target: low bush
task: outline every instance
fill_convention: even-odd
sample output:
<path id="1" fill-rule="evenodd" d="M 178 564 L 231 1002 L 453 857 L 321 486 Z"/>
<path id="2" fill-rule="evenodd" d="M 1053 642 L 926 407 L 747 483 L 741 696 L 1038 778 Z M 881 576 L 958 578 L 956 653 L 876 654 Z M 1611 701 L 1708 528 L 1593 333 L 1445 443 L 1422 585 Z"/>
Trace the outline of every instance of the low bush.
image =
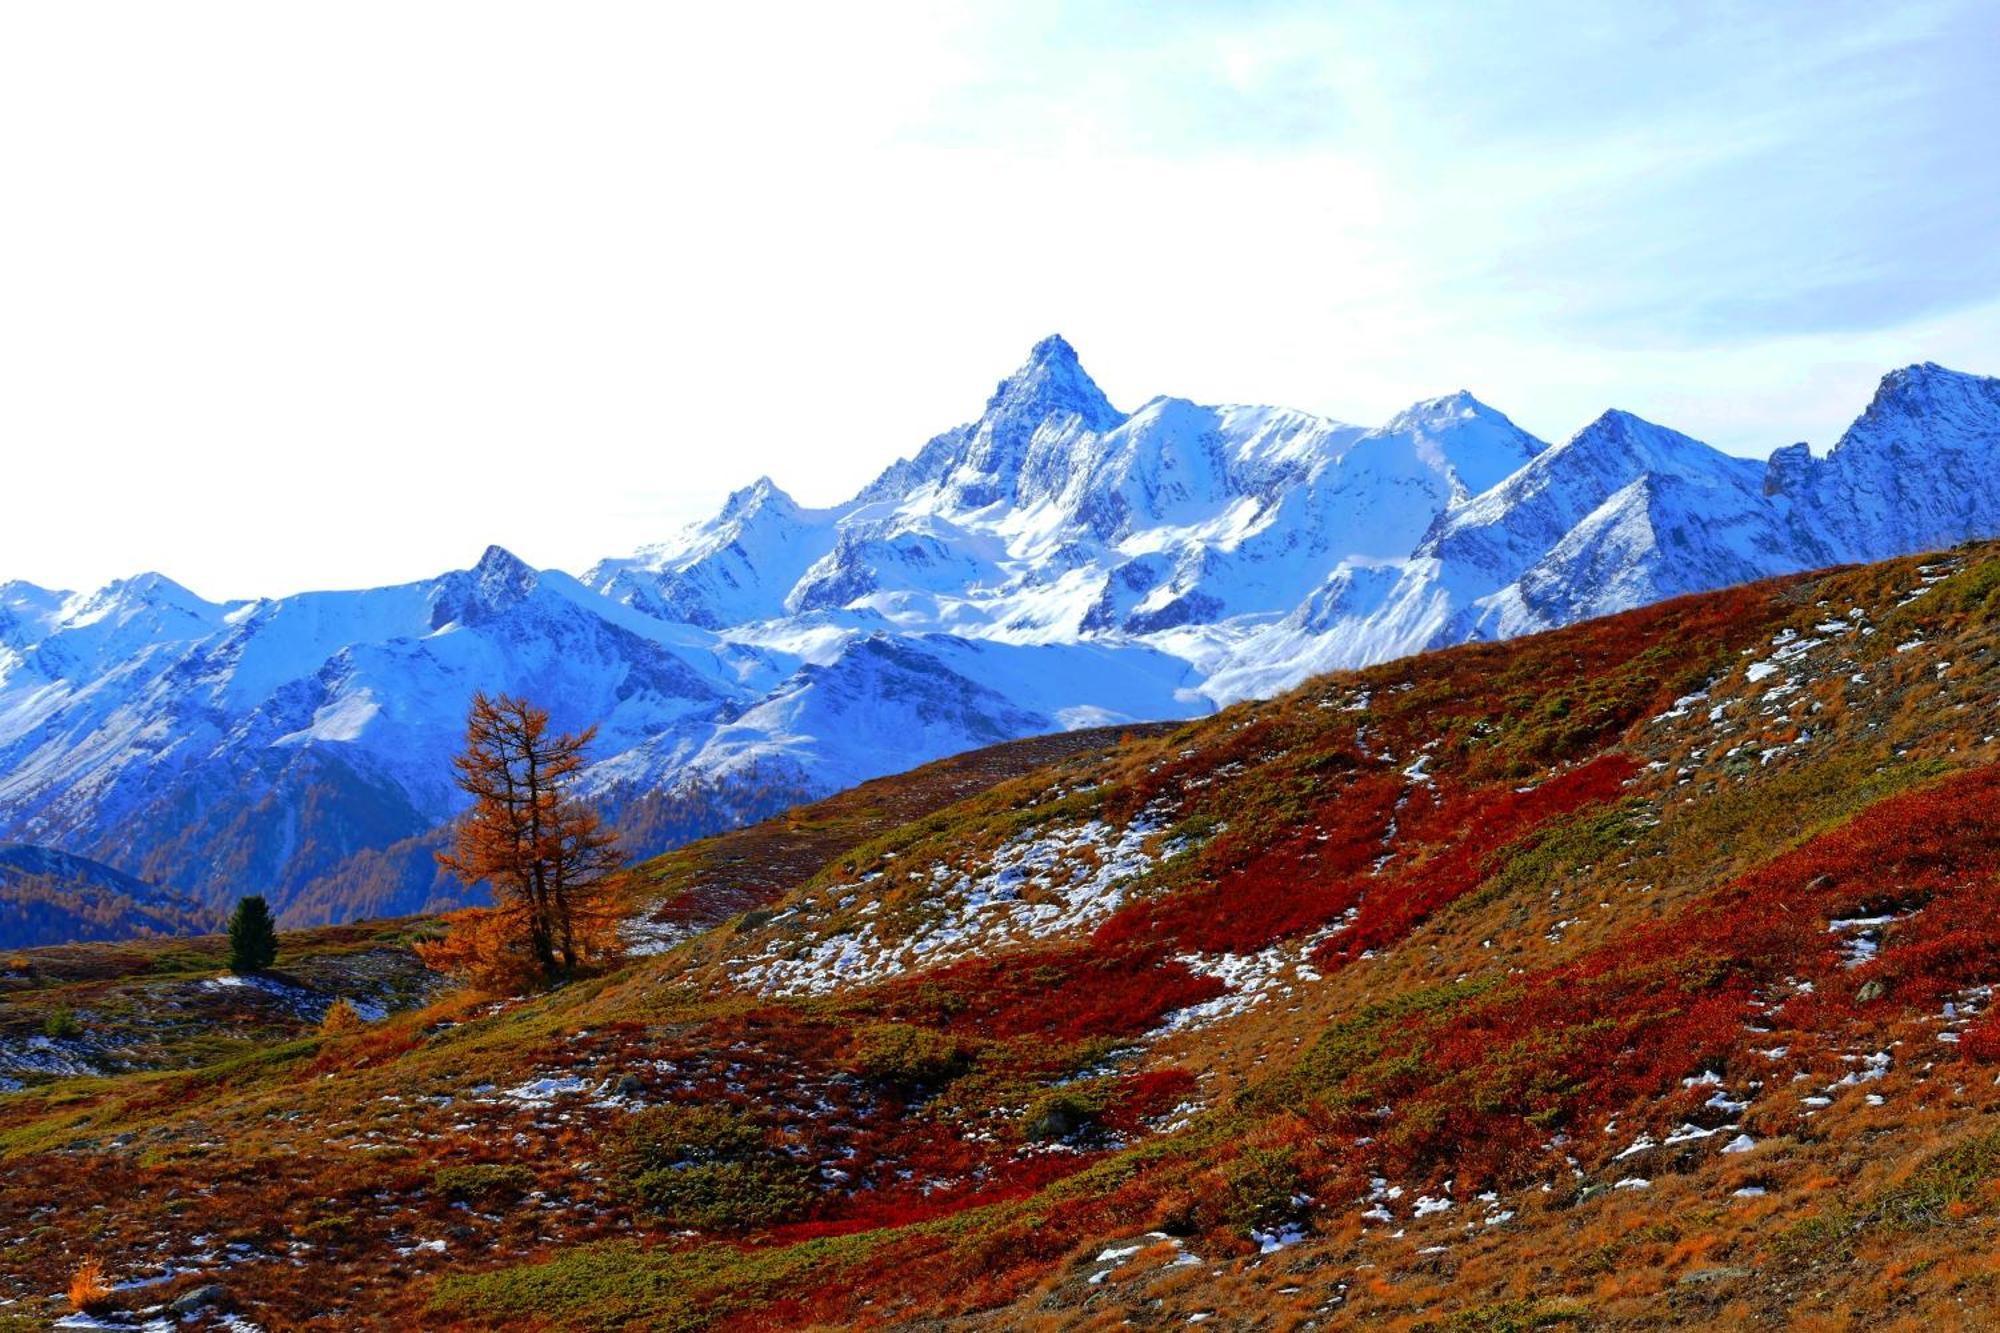
<path id="1" fill-rule="evenodd" d="M 357 1214 L 350 1212 L 326 1214 L 312 1218 L 299 1227 L 300 1237 L 316 1244 L 321 1244 L 346 1239 L 359 1229 L 361 1220 Z"/>
<path id="2" fill-rule="evenodd" d="M 637 1198 L 668 1225 L 704 1231 L 744 1232 L 765 1229 L 799 1217 L 810 1207 L 814 1197 L 801 1166 L 774 1154 L 760 1159 L 671 1166 L 642 1174 L 631 1185 Z"/>
<path id="3" fill-rule="evenodd" d="M 2000 1062 L 2000 1014 L 1990 1011 L 1971 1024 L 1962 1033 L 1958 1048 L 1961 1055 L 1970 1060 L 1984 1064 Z"/>
<path id="4" fill-rule="evenodd" d="M 1480 1306 L 1454 1314 L 1442 1320 L 1428 1320 L 1417 1325 L 1417 1333 L 1533 1333 L 1566 1326 L 1592 1323 L 1590 1312 L 1577 1306 L 1535 1299 L 1524 1298 Z"/>
<path id="5" fill-rule="evenodd" d="M 1107 1090 L 1101 1086 L 1073 1085 L 1053 1089 L 1035 1098 L 1021 1118 L 1022 1133 L 1030 1140 L 1045 1142 L 1068 1140 L 1097 1127 L 1109 1102 Z"/>
<path id="6" fill-rule="evenodd" d="M 496 1201 L 520 1196 L 532 1190 L 537 1182 L 534 1173 L 524 1165 L 513 1163 L 473 1163 L 440 1167 L 433 1174 L 433 1184 L 439 1193 L 458 1201 Z"/>
<path id="7" fill-rule="evenodd" d="M 328 1009 L 322 1019 L 320 1030 L 323 1035 L 337 1035 L 364 1027 L 364 1021 L 353 1005 L 344 998 L 338 998 Z"/>
<path id="8" fill-rule="evenodd" d="M 1241 1232 L 1274 1229 L 1299 1216 L 1300 1204 L 1294 1201 L 1304 1193 L 1304 1181 L 1291 1148 L 1250 1146 L 1221 1169 L 1226 1192 L 1224 1198 L 1224 1223 Z"/>
<path id="9" fill-rule="evenodd" d="M 867 1025 L 856 1031 L 850 1065 L 853 1071 L 870 1080 L 902 1088 L 934 1087 L 951 1080 L 966 1069 L 971 1053 L 967 1043 L 944 1033 L 912 1024 L 891 1022 Z"/>
<path id="10" fill-rule="evenodd" d="M 607 1161 L 618 1174 L 631 1178 L 662 1168 L 744 1158 L 765 1150 L 765 1136 L 757 1126 L 720 1107 L 671 1105 L 646 1109 L 631 1116 L 607 1149 Z"/>
<path id="11" fill-rule="evenodd" d="M 1148 1030 L 1167 1012 L 1214 998 L 1227 989 L 1218 978 L 1194 971 L 1158 947 L 1052 947 L 997 956 L 967 958 L 936 969 L 921 979 L 909 978 L 889 983 L 880 993 L 880 1005 L 888 1015 L 963 1035 L 995 1040 L 1034 1035 L 1056 1045 L 1093 1038 L 1139 1034 Z"/>
<path id="12" fill-rule="evenodd" d="M 631 1118 L 609 1147 L 605 1158 L 625 1190 L 669 1225 L 707 1231 L 752 1231 L 795 1219 L 809 1209 L 814 1198 L 804 1167 L 773 1149 L 760 1127 L 724 1109 L 705 1106 L 665 1106 L 639 1112 Z"/>

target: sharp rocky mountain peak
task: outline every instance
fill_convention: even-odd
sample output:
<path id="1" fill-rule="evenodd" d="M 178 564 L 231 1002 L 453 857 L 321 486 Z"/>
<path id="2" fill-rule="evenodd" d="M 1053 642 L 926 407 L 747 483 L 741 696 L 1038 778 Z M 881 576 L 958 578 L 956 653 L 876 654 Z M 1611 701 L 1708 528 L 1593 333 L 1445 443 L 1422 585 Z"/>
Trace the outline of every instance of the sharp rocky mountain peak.
<path id="1" fill-rule="evenodd" d="M 1063 337 L 1041 340 L 973 416 L 887 468 L 852 499 L 823 509 L 800 505 L 767 476 L 733 493 L 712 518 L 571 578 L 490 547 L 470 569 L 394 587 L 215 605 L 155 574 L 74 596 L 20 583 L 0 585 L 0 837 L 56 847 L 214 903 L 254 886 L 284 908 L 338 918 L 358 857 L 379 887 L 385 850 L 426 836 L 457 809 L 446 766 L 474 687 L 526 693 L 556 705 L 560 725 L 603 724 L 592 781 L 617 800 L 699 787 L 825 792 L 967 747 L 1029 732 L 1196 715 L 1336 667 L 1363 665 L 1467 639 L 1516 635 L 1674 595 L 1837 562 L 1879 559 L 2000 532 L 2000 381 L 1923 364 L 1892 371 L 1840 442 L 1821 456 L 1798 444 L 1751 461 L 1616 409 L 1551 446 L 1464 390 L 1417 403 L 1372 428 L 1292 409 L 1155 397 L 1128 415 L 1111 404 Z M 427 852 L 367 902 L 382 912 L 438 905 Z"/>

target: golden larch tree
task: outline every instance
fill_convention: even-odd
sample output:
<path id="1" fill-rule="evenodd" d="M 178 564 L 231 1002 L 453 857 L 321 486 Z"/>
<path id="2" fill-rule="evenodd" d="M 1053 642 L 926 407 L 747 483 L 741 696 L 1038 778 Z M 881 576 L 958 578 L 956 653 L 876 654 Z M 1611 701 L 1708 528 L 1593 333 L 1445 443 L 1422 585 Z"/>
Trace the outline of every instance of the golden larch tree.
<path id="1" fill-rule="evenodd" d="M 452 938 L 424 955 L 432 965 L 476 978 L 528 977 L 550 985 L 602 964 L 615 954 L 624 860 L 599 814 L 574 791 L 597 727 L 574 733 L 551 733 L 548 713 L 522 697 L 476 693 L 468 717 L 466 749 L 454 761 L 456 784 L 473 799 L 457 823 L 452 851 L 438 853 L 438 861 L 466 885 L 489 885 L 497 905 L 485 914 L 459 914 L 453 921 Z"/>

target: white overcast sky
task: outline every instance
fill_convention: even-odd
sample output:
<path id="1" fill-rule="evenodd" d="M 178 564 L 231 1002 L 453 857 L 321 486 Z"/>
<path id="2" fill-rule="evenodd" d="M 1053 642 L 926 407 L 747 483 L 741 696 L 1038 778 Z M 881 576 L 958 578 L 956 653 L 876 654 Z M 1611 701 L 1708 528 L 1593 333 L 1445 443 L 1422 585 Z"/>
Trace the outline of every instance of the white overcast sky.
<path id="1" fill-rule="evenodd" d="M 1037 337 L 1060 330 L 1121 408 L 1158 394 L 1287 404 L 1372 423 L 1417 398 L 1466 387 L 1544 437 L 1561 438 L 1614 404 L 1747 454 L 1800 438 L 1828 446 L 1889 367 L 1923 359 L 2000 374 L 2000 6 L 1989 3 L 1730 5 L 1021 3 L 642 5 L 148 3 L 14 4 L 0 12 L 0 576 L 71 588 L 156 568 L 215 598 L 414 579 L 470 564 L 489 541 L 568 570 L 659 538 L 765 472 L 807 503 L 831 503 L 977 408 Z"/>

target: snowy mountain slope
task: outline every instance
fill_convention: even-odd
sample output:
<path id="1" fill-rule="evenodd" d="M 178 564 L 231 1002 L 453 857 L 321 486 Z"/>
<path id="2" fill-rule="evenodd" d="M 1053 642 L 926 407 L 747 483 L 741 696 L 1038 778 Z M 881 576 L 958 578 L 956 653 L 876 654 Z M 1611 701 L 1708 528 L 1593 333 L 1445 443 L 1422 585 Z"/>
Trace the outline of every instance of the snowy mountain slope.
<path id="1" fill-rule="evenodd" d="M 762 478 L 677 537 L 571 578 L 490 549 L 473 568 L 402 586 L 215 605 L 155 574 L 82 595 L 0 584 L 0 834 L 75 850 L 217 903 L 253 885 L 283 901 L 311 884 L 316 918 L 337 918 L 340 867 L 362 852 L 421 847 L 457 806 L 447 767 L 473 689 L 521 691 L 548 703 L 562 727 L 601 724 L 592 784 L 613 800 L 715 781 L 824 792 L 965 748 L 1041 730 L 1203 714 L 1220 702 L 1277 691 L 1311 674 L 1475 638 L 1501 638 L 1768 574 L 1900 554 L 2000 530 L 2000 382 L 1922 365 L 1891 373 L 1862 417 L 1825 457 L 1794 445 L 1759 463 L 1615 410 L 1549 447 L 1464 391 L 1417 404 L 1372 430 L 1289 409 L 1154 398 L 1127 414 L 1112 405 L 1062 338 L 1049 337 L 992 393 L 979 417 L 935 437 L 841 504 L 815 510 Z M 433 893 L 423 854 L 397 855 L 423 883 L 381 889 L 374 900 Z"/>
<path id="2" fill-rule="evenodd" d="M 1741 582 L 1793 566 L 1762 491 L 1763 465 L 1723 454 L 1686 436 L 1614 410 L 1449 516 L 1416 549 L 1450 572 L 1453 596 L 1471 604 L 1444 632 L 1451 638 L 1508 636 L 1683 592 Z"/>
<path id="3" fill-rule="evenodd" d="M 1996 440 L 2000 440 L 2000 379 L 1967 375 L 1924 362 L 1886 375 L 1872 401 L 1825 459 L 1815 459 L 1793 446 L 1772 470 L 1771 489 L 1799 506 L 1795 529 L 1802 544 L 1815 544 L 1828 560 L 1859 561 L 1930 549 L 2000 530 L 2000 468 L 1996 468 Z"/>
<path id="4" fill-rule="evenodd" d="M 1925 365 L 1890 373 L 1866 413 L 1824 459 L 1794 445 L 1763 463 L 1730 455 L 1627 413 L 1612 411 L 1495 485 L 1446 512 L 1404 560 L 1384 563 L 1343 562 L 1282 622 L 1245 637 L 1208 674 L 1207 693 L 1222 701 L 1270 693 L 1318 671 L 1366 664 L 1470 639 L 1511 637 L 1683 594 L 1838 562 L 1874 560 L 1944 546 L 2000 529 L 2000 382 Z"/>
<path id="5" fill-rule="evenodd" d="M 704 720 L 739 687 L 725 669 L 728 653 L 709 652 L 696 637 L 624 611 L 559 574 L 538 574 L 496 547 L 473 569 L 402 587 L 261 601 L 214 615 L 204 637 L 163 636 L 126 660 L 50 685 L 48 663 L 79 660 L 71 639 L 107 623 L 105 615 L 52 622 L 0 684 L 0 800 L 9 830 L 85 851 L 217 902 L 255 882 L 282 900 L 288 887 L 340 857 L 430 828 L 456 808 L 447 761 L 459 743 L 466 700 L 474 688 L 504 689 L 548 700 L 561 726 L 601 722 L 608 745 L 626 748 L 687 720 Z M 186 624 L 177 601 L 148 612 L 134 608 L 144 597 L 127 588 L 119 607 L 125 632 L 148 617 Z"/>
<path id="6" fill-rule="evenodd" d="M 1020 644 L 942 635 L 901 635 L 878 631 L 846 638 L 835 654 L 807 661 L 754 705 L 702 729 L 671 731 L 601 763 L 592 771 L 597 781 L 612 789 L 642 788 L 666 774 L 722 780 L 798 782 L 810 789 L 845 786 L 884 773 L 913 756 L 919 761 L 1026 735 L 1197 715 L 1209 710 L 1198 679 L 1183 660 L 1142 645 Z"/>
<path id="7" fill-rule="evenodd" d="M 803 509 L 766 477 L 731 495 L 716 518 L 694 526 L 675 541 L 644 549 L 631 558 L 602 560 L 584 575 L 584 583 L 610 597 L 665 620 L 680 621 L 710 629 L 783 615 L 788 594 L 810 568 L 830 551 L 837 533 L 827 513 Z"/>
<path id="8" fill-rule="evenodd" d="M 1111 406 L 1061 338 L 1038 343 L 1021 369 L 1000 384 L 979 420 L 934 438 L 915 457 L 893 465 L 845 506 L 817 512 L 784 535 L 763 531 L 738 548 L 753 567 L 790 572 L 799 547 L 824 549 L 783 598 L 786 612 L 873 613 L 895 627 L 1044 643 L 1102 634 L 1142 634 L 1240 617 L 1279 615 L 1309 593 L 1328 564 L 1343 557 L 1393 558 L 1405 555 L 1441 513 L 1534 458 L 1543 445 L 1464 393 L 1418 405 L 1373 431 L 1290 410 L 1154 398 L 1127 417 Z M 624 595 L 625 568 L 605 565 L 587 581 L 614 596 Z M 736 497 L 705 531 L 721 531 L 741 505 Z"/>

